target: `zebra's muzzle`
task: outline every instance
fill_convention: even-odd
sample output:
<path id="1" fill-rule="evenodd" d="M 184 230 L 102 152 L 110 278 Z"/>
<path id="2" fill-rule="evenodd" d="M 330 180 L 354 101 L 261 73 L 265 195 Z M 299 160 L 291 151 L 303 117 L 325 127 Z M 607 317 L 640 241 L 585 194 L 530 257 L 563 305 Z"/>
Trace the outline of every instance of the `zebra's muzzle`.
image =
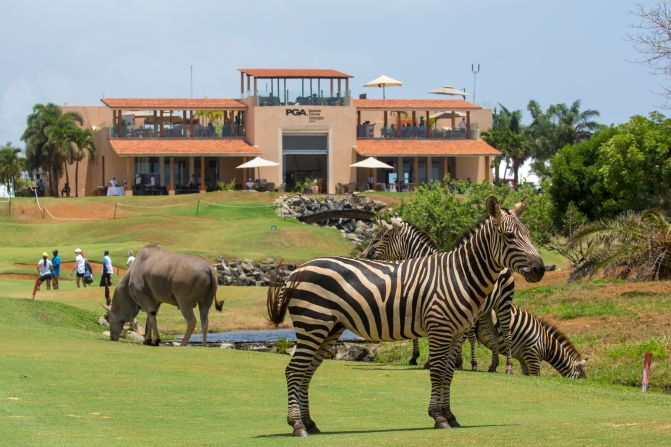
<path id="1" fill-rule="evenodd" d="M 542 259 L 538 258 L 529 261 L 529 266 L 521 270 L 520 272 L 524 277 L 526 281 L 534 283 L 539 281 L 543 278 L 545 271 L 545 267 Z"/>

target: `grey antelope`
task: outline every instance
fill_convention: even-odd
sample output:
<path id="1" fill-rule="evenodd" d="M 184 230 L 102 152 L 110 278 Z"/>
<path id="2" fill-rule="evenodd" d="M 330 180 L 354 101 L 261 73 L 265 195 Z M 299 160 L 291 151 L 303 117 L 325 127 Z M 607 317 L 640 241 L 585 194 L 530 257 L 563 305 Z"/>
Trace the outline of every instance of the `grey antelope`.
<path id="1" fill-rule="evenodd" d="M 360 258 L 369 259 L 392 260 L 400 260 L 436 254 L 440 251 L 430 236 L 413 225 L 398 218 L 392 218 L 390 224 L 383 221 L 377 222 L 381 229 L 377 232 L 365 250 L 361 253 Z M 502 352 L 506 353 L 506 373 L 512 373 L 512 360 L 509 324 L 510 320 L 510 308 L 514 291 L 514 279 L 510 269 L 504 268 L 497 279 L 480 312 L 479 318 L 489 318 L 490 311 L 495 310 L 504 340 Z M 474 326 L 468 333 L 471 351 L 471 364 L 473 370 L 477 370 L 477 361 L 475 353 L 476 337 Z M 489 372 L 495 372 L 498 365 L 499 344 L 492 344 L 492 362 L 489 368 Z M 418 340 L 413 341 L 413 351 L 410 364 L 415 364 L 420 352 Z M 456 365 L 460 365 L 461 352 L 457 351 Z M 524 209 L 527 202 L 523 202 L 523 207 L 519 209 L 518 216 Z M 492 327 L 484 324 L 483 327 Z"/>
<path id="2" fill-rule="evenodd" d="M 529 233 L 517 216 L 524 208 L 524 202 L 515 206 L 512 212 L 501 209 L 495 197 L 489 196 L 486 202 L 488 217 L 465 233 L 452 251 L 398 262 L 353 259 L 342 257 L 317 258 L 302 265 L 290 275 L 284 284 L 269 287 L 267 307 L 270 320 L 277 326 L 283 321 L 288 310 L 291 316 L 297 339 L 296 349 L 285 371 L 288 391 L 288 421 L 296 437 L 320 432 L 310 415 L 308 393 L 311 378 L 344 330 L 349 329 L 366 340 L 391 341 L 429 336 L 431 395 L 427 413 L 435 420 L 434 428 L 458 427 L 459 423 L 450 408 L 450 389 L 454 368 L 454 355 L 464 335 L 473 325 L 501 270 L 506 267 L 523 275 L 528 282 L 540 281 L 544 274 L 544 263 L 529 238 Z"/>
<path id="3" fill-rule="evenodd" d="M 573 378 L 585 378 L 584 365 L 588 359 L 582 359 L 579 353 L 567 336 L 552 324 L 534 316 L 526 310 L 519 308 L 513 304 L 511 308 L 511 319 L 510 326 L 512 338 L 512 348 L 513 356 L 519 360 L 523 374 L 540 375 L 540 367 L 541 361 L 546 361 L 552 366 L 563 376 Z M 495 334 L 498 346 L 503 346 L 503 339 L 500 335 L 494 313 L 490 313 L 485 319 L 480 319 L 477 324 L 477 336 L 481 343 L 488 347 L 492 347 Z M 491 324 L 491 328 L 483 327 Z"/>

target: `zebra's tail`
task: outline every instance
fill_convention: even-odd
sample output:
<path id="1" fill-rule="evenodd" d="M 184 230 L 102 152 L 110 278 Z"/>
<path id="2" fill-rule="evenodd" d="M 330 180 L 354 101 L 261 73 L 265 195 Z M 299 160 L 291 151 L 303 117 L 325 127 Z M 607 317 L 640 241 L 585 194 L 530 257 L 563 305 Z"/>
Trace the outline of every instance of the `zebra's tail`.
<path id="1" fill-rule="evenodd" d="M 300 274 L 295 272 L 290 275 L 283 281 L 280 276 L 281 265 L 278 265 L 275 276 L 271 279 L 269 288 L 267 294 L 267 309 L 270 323 L 277 327 L 284 321 L 290 298 L 290 291 L 296 288 L 300 281 Z"/>

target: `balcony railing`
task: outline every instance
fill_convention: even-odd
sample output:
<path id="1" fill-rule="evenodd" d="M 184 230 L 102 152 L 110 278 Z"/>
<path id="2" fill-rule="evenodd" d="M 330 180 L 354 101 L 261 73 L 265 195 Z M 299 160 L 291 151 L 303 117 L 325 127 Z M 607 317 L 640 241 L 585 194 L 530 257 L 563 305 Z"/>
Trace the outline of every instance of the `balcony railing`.
<path id="1" fill-rule="evenodd" d="M 162 136 L 160 129 L 152 127 L 141 127 L 137 128 L 129 127 L 121 127 L 120 133 L 116 127 L 110 128 L 109 137 L 112 138 L 176 138 L 218 138 L 241 137 L 245 136 L 245 130 L 244 126 L 225 124 L 218 129 L 213 126 L 204 126 L 198 125 L 194 126 L 192 132 L 190 126 L 180 126 L 164 127 Z"/>
<path id="2" fill-rule="evenodd" d="M 371 125 L 362 124 L 358 127 L 357 134 L 357 138 L 362 139 L 443 139 L 455 140 L 479 139 L 479 129 L 475 128 L 471 128 L 471 132 L 470 139 L 465 129 L 457 129 L 453 130 L 447 129 L 429 129 L 428 134 L 425 126 L 403 126 L 399 129 L 392 127 L 382 127 L 378 129 Z"/>
<path id="3" fill-rule="evenodd" d="M 284 92 L 272 92 L 268 93 L 258 92 L 256 99 L 256 106 L 348 106 L 352 103 L 350 96 L 346 94 L 344 96 L 336 94 L 333 95 L 325 94 L 323 90 L 319 93 L 300 90 L 287 90 Z"/>

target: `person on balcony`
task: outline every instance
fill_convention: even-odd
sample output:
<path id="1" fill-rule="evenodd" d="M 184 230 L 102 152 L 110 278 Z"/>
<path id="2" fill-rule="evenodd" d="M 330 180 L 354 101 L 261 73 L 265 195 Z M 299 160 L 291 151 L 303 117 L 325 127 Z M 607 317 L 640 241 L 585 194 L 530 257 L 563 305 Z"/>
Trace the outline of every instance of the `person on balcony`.
<path id="1" fill-rule="evenodd" d="M 208 137 L 214 137 L 216 134 L 215 129 L 212 123 L 209 123 L 207 127 L 208 131 Z"/>
<path id="2" fill-rule="evenodd" d="M 466 130 L 466 122 L 464 117 L 462 117 L 460 123 L 459 122 L 459 127 L 460 131 L 465 132 Z"/>

